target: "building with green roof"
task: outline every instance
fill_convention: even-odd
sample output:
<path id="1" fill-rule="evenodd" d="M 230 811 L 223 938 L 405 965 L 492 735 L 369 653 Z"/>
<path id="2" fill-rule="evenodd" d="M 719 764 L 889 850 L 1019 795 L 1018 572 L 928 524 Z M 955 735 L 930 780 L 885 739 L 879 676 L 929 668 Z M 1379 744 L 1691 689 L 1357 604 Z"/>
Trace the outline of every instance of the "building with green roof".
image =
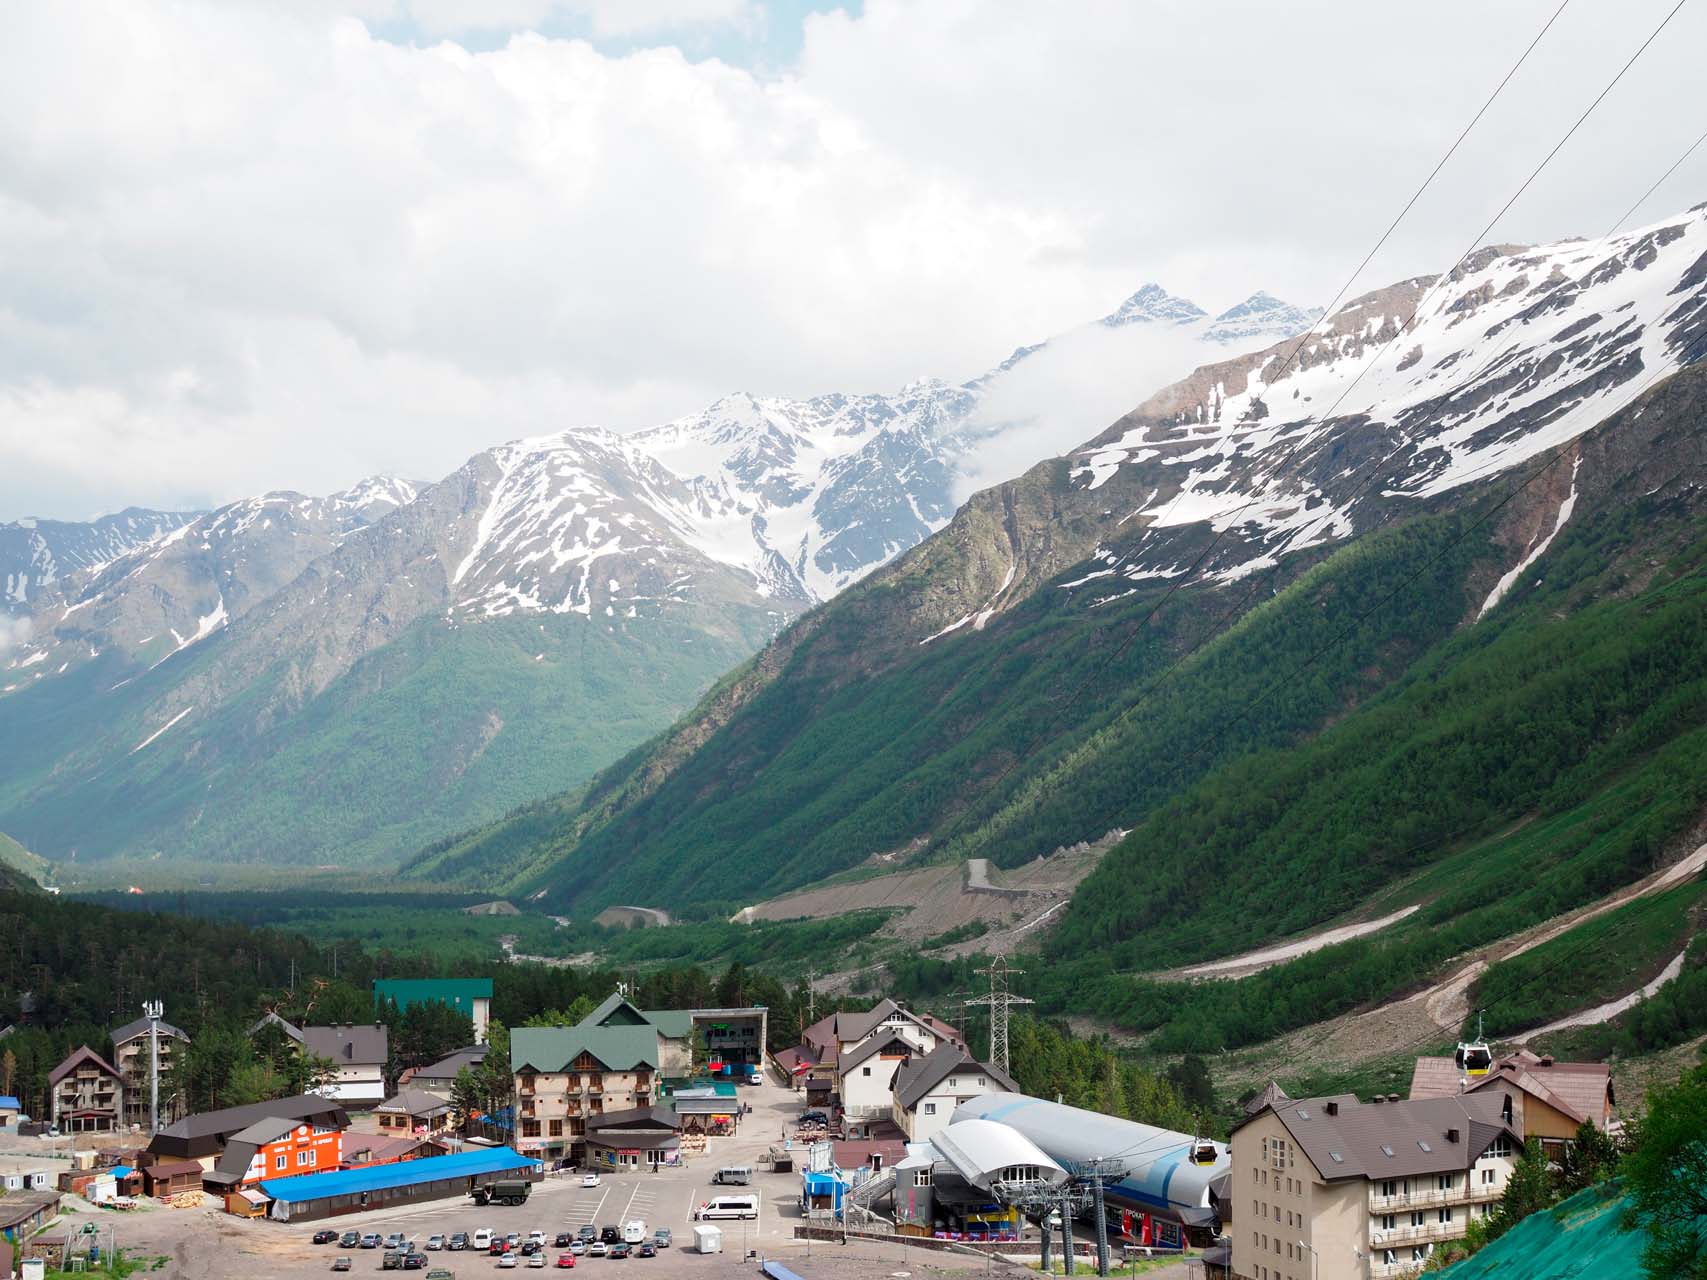
<path id="1" fill-rule="evenodd" d="M 463 978 L 459 979 L 376 979 L 372 987 L 376 1006 L 387 1000 L 394 1001 L 401 1012 L 416 1004 L 442 1003 L 469 1017 L 473 1023 L 475 1043 L 482 1044 L 487 1042 L 493 986 L 491 978 Z"/>

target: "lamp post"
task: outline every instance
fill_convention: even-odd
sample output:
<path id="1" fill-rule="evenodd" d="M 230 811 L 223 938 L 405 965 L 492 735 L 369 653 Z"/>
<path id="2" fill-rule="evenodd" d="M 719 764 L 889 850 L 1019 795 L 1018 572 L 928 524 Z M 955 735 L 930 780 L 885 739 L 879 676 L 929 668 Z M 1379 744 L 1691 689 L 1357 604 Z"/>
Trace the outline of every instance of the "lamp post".
<path id="1" fill-rule="evenodd" d="M 1312 1260 L 1312 1274 L 1313 1280 L 1319 1273 L 1319 1256 L 1316 1249 L 1301 1238 L 1298 1241 L 1299 1246 L 1310 1253 Z"/>

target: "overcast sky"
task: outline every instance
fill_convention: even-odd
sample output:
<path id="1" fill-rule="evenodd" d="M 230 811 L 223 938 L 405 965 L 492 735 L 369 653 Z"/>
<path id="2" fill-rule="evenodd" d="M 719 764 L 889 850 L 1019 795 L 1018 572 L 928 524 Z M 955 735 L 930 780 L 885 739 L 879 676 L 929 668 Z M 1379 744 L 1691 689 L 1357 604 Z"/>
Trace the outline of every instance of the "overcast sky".
<path id="1" fill-rule="evenodd" d="M 1027 343 L 1104 313 L 1151 278 L 1216 312 L 1261 287 L 1305 306 L 1325 303 L 1558 1 L 1405 5 L 1127 0 L 1057 4 L 879 0 L 842 7 L 810 0 L 116 0 L 11 0 L 0 8 L 0 520 L 28 513 L 78 518 L 123 505 L 205 505 L 278 486 L 325 493 L 376 471 L 433 479 L 500 440 L 588 423 L 631 429 L 691 411 L 720 394 L 890 390 L 917 376 L 970 377 Z M 1362 282 L 1370 286 L 1449 264 L 1674 0 L 1576 0 Z M 1688 6 L 1495 233 L 1503 241 L 1601 234 L 1700 131 L 1699 51 L 1707 46 L 1707 5 Z M 1707 147 L 1643 207 L 1648 218 L 1707 199 Z"/>

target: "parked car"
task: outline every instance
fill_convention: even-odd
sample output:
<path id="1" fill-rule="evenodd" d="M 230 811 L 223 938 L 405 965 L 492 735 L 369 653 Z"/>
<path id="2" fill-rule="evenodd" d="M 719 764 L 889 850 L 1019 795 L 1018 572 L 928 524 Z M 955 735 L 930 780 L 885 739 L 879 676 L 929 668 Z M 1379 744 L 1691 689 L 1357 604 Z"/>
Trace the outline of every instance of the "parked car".
<path id="1" fill-rule="evenodd" d="M 590 1172 L 583 1175 L 581 1183 L 583 1188 L 596 1188 L 601 1185 L 600 1176 L 597 1172 Z"/>
<path id="2" fill-rule="evenodd" d="M 446 1237 L 442 1234 L 435 1233 L 429 1237 L 426 1243 L 425 1248 L 430 1251 L 435 1251 L 444 1249 L 446 1245 Z"/>
<path id="3" fill-rule="evenodd" d="M 412 1251 L 404 1255 L 403 1264 L 403 1270 L 423 1270 L 427 1267 L 429 1260 L 425 1254 Z"/>
<path id="4" fill-rule="evenodd" d="M 334 1230 L 323 1229 L 314 1233 L 312 1242 L 317 1245 L 336 1242 L 339 1238 L 339 1233 Z"/>
<path id="5" fill-rule="evenodd" d="M 661 1249 L 671 1247 L 673 1239 L 671 1229 L 667 1227 L 658 1227 L 654 1234 L 654 1242 L 656 1247 Z"/>
<path id="6" fill-rule="evenodd" d="M 388 1249 L 401 1249 L 406 1243 L 405 1236 L 400 1232 L 394 1232 L 384 1238 L 384 1247 Z"/>
<path id="7" fill-rule="evenodd" d="M 347 1272 L 352 1270 L 353 1266 L 353 1261 L 351 1257 L 341 1255 L 334 1259 L 331 1269 L 335 1272 Z"/>
<path id="8" fill-rule="evenodd" d="M 609 1247 L 601 1240 L 594 1240 L 587 1245 L 586 1255 L 590 1257 L 604 1257 L 608 1255 Z"/>
<path id="9" fill-rule="evenodd" d="M 346 1231 L 339 1239 L 339 1247 L 345 1249 L 351 1249 L 359 1247 L 361 1242 L 361 1233 L 354 1231 Z"/>
<path id="10" fill-rule="evenodd" d="M 455 1280 L 453 1273 L 447 1269 L 441 1268 L 436 1268 L 428 1272 L 424 1280 Z"/>
<path id="11" fill-rule="evenodd" d="M 486 1228 L 476 1229 L 470 1242 L 473 1249 L 480 1250 L 488 1250 L 493 1238 L 493 1232 Z"/>
<path id="12" fill-rule="evenodd" d="M 610 1246 L 609 1252 L 607 1256 L 613 1259 L 627 1259 L 630 1255 L 630 1246 L 624 1242 L 618 1242 L 617 1244 Z"/>
<path id="13" fill-rule="evenodd" d="M 497 1267 L 500 1269 L 507 1269 L 516 1268 L 519 1264 L 515 1254 L 506 1252 L 498 1258 Z"/>
<path id="14" fill-rule="evenodd" d="M 361 1236 L 360 1241 L 360 1247 L 363 1249 L 372 1249 L 379 1248 L 382 1243 L 382 1237 L 376 1233 L 368 1233 Z"/>
<path id="15" fill-rule="evenodd" d="M 622 1231 L 617 1225 L 604 1225 L 599 1232 L 599 1240 L 608 1245 L 622 1242 Z"/>
<path id="16" fill-rule="evenodd" d="M 404 1254 L 397 1250 L 387 1250 L 383 1256 L 381 1270 L 397 1270 L 402 1269 Z"/>
<path id="17" fill-rule="evenodd" d="M 559 1254 L 555 1264 L 558 1269 L 571 1269 L 575 1267 L 576 1263 L 575 1255 L 572 1252 Z"/>
<path id="18" fill-rule="evenodd" d="M 531 1242 L 544 1245 L 546 1241 L 546 1233 L 542 1230 L 536 1229 L 529 1232 L 527 1239 Z"/>
<path id="19" fill-rule="evenodd" d="M 543 1269 L 547 1265 L 544 1253 L 535 1253 L 528 1258 L 527 1266 L 530 1268 L 538 1268 Z"/>
<path id="20" fill-rule="evenodd" d="M 446 1246 L 449 1251 L 459 1251 L 466 1250 L 469 1246 L 469 1237 L 467 1233 L 459 1231 L 450 1236 Z M 429 1248 L 432 1243 L 429 1239 Z"/>
<path id="21" fill-rule="evenodd" d="M 521 1256 L 526 1257 L 530 1257 L 542 1251 L 543 1245 L 530 1239 L 521 1243 L 518 1250 Z"/>
<path id="22" fill-rule="evenodd" d="M 490 1256 L 499 1256 L 512 1252 L 511 1248 L 507 1241 L 501 1238 L 494 1237 L 491 1241 L 488 1250 Z"/>
<path id="23" fill-rule="evenodd" d="M 657 1250 L 654 1244 L 648 1241 L 640 1244 L 637 1251 L 637 1256 L 644 1258 L 652 1258 L 657 1256 Z"/>
<path id="24" fill-rule="evenodd" d="M 595 1227 L 590 1224 L 585 1224 L 578 1228 L 576 1235 L 578 1239 L 584 1242 L 590 1242 L 598 1237 L 598 1233 Z"/>
<path id="25" fill-rule="evenodd" d="M 577 1238 L 570 1243 L 569 1248 L 571 1253 L 578 1256 L 585 1255 L 588 1249 L 588 1241 Z"/>
<path id="26" fill-rule="evenodd" d="M 518 1248 L 522 1241 L 520 1234 L 516 1232 L 510 1232 L 504 1238 L 506 1244 L 512 1251 Z"/>

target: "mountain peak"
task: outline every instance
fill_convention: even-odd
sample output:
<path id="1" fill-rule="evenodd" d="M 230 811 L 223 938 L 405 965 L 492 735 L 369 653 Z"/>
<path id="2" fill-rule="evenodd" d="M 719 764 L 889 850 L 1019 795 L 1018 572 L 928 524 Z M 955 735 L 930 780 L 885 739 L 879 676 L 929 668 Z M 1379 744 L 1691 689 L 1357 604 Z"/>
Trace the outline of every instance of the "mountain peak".
<path id="1" fill-rule="evenodd" d="M 1208 340 L 1221 343 L 1234 343 L 1294 336 L 1308 330 L 1322 314 L 1321 308 L 1303 309 L 1259 289 L 1239 303 L 1216 316 L 1206 329 L 1204 335 Z"/>
<path id="2" fill-rule="evenodd" d="M 1128 298 L 1113 312 L 1101 319 L 1100 323 L 1111 328 L 1139 322 L 1160 322 L 1182 324 L 1203 318 L 1207 314 L 1190 300 L 1172 294 L 1155 282 L 1148 282 Z"/>

